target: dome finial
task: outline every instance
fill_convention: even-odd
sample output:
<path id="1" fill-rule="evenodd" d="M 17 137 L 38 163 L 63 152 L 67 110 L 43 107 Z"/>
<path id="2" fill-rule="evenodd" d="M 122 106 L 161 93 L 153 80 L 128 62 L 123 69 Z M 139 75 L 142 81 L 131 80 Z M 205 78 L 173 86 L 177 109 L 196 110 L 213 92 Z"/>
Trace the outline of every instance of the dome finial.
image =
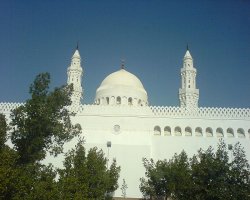
<path id="1" fill-rule="evenodd" d="M 123 58 L 121 61 L 121 69 L 125 69 L 125 60 Z"/>
<path id="2" fill-rule="evenodd" d="M 186 49 L 188 52 L 189 49 L 188 42 L 187 45 Z"/>
<path id="3" fill-rule="evenodd" d="M 77 41 L 76 51 L 77 50 L 79 49 L 79 42 Z"/>

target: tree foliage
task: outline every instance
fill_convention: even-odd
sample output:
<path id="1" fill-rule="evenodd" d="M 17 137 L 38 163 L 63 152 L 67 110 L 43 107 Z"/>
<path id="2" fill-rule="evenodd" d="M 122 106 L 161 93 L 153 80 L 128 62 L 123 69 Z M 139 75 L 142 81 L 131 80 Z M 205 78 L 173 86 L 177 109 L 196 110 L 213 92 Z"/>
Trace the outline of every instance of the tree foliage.
<path id="1" fill-rule="evenodd" d="M 77 199 L 81 200 L 94 199 L 109 199 L 114 191 L 119 187 L 117 183 L 119 177 L 120 167 L 117 167 L 116 161 L 114 160 L 109 168 L 107 168 L 107 163 L 108 161 L 104 154 L 100 149 L 98 152 L 97 148 L 93 148 L 88 151 L 88 154 L 86 154 L 85 149 L 83 145 L 83 141 L 80 140 L 75 149 L 74 149 L 67 153 L 66 158 L 64 164 L 64 169 L 59 170 L 60 177 L 59 182 L 59 186 L 61 193 L 60 199 Z"/>
<path id="2" fill-rule="evenodd" d="M 178 155 L 177 154 L 170 160 L 157 161 L 156 163 L 152 160 L 143 159 L 143 163 L 146 169 L 146 178 L 141 178 L 140 189 L 146 199 L 169 198 L 179 200 L 187 200 L 191 199 L 204 200 L 222 200 L 227 199 L 231 200 L 242 199 L 249 199 L 250 189 L 250 170 L 248 161 L 245 154 L 244 150 L 239 143 L 235 144 L 232 151 L 232 159 L 230 160 L 226 145 L 222 140 L 218 146 L 217 150 L 215 151 L 210 147 L 206 150 L 199 150 L 198 153 L 189 159 L 184 151 Z"/>
<path id="3" fill-rule="evenodd" d="M 0 113 L 0 150 L 3 149 L 7 140 L 7 134 L 8 126 L 6 120 L 5 115 L 4 115 Z"/>
<path id="4" fill-rule="evenodd" d="M 31 99 L 27 100 L 25 104 L 13 110 L 11 116 L 12 120 L 11 124 L 14 128 L 11 132 L 11 140 L 15 149 L 19 155 L 19 163 L 23 164 L 35 162 L 44 159 L 48 150 L 55 155 L 62 152 L 63 148 L 63 144 L 71 139 L 76 135 L 80 133 L 81 129 L 79 125 L 72 125 L 70 118 L 71 114 L 67 108 L 71 103 L 70 97 L 72 92 L 72 86 L 64 86 L 57 88 L 53 91 L 49 91 L 50 75 L 47 73 L 43 73 L 38 75 L 30 88 Z"/>
<path id="5" fill-rule="evenodd" d="M 7 134 L 8 126 L 4 115 L 0 113 L 0 199 L 10 199 L 12 195 L 13 188 L 15 187 L 15 180 L 17 173 L 15 167 L 17 156 L 16 152 L 10 148 L 5 144 L 7 140 Z"/>
<path id="6" fill-rule="evenodd" d="M 49 152 L 55 155 L 62 152 L 64 143 L 68 141 L 81 132 L 81 125 L 72 125 L 70 118 L 73 114 L 67 109 L 71 102 L 72 86 L 63 86 L 52 91 L 49 90 L 50 77 L 48 73 L 44 73 L 37 76 L 30 88 L 31 98 L 25 102 L 25 104 L 12 111 L 11 115 L 10 130 L 9 134 L 14 148 L 10 148 L 6 143 L 9 129 L 4 115 L 0 114 L 0 199 L 9 200 L 30 200 L 37 199 L 42 200 L 67 199 L 97 199 L 117 189 L 117 183 L 120 169 L 114 160 L 109 169 L 106 167 L 107 161 L 102 151 L 99 151 L 95 148 L 91 149 L 86 156 L 82 141 L 71 151 L 66 156 L 64 164 L 64 169 L 58 170 L 51 165 L 42 165 L 41 162 Z M 108 199 L 108 194 L 105 198 Z"/>
<path id="7" fill-rule="evenodd" d="M 128 187 L 127 183 L 126 183 L 125 179 L 123 179 L 123 183 L 121 187 L 122 195 L 123 198 L 126 198 L 126 191 Z"/>

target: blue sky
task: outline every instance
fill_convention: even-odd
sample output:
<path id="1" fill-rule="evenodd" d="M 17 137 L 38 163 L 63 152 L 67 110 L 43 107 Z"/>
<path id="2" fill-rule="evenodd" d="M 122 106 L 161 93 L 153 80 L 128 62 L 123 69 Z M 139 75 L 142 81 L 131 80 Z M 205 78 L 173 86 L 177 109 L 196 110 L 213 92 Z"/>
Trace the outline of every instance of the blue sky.
<path id="1" fill-rule="evenodd" d="M 180 85 L 180 70 L 187 43 L 194 59 L 194 63 L 197 70 L 197 86 L 200 90 L 199 106 L 238 107 L 250 107 L 250 0 L 223 0 L 219 1 L 211 0 L 204 1 L 194 0 L 116 0 L 112 1 L 96 0 L 52 0 L 34 1 L 2 0 L 0 8 L 0 76 L 1 80 L 0 89 L 0 102 L 21 102 L 29 98 L 28 89 L 34 78 L 39 73 L 48 71 L 52 77 L 52 87 L 59 86 L 66 83 L 66 71 L 78 40 L 81 55 L 83 59 L 84 72 L 83 81 L 85 103 L 92 103 L 95 95 L 95 91 L 105 77 L 120 68 L 121 59 L 126 59 L 126 69 L 139 77 L 148 93 L 150 105 L 159 105 L 174 106 L 179 105 L 178 92 Z"/>

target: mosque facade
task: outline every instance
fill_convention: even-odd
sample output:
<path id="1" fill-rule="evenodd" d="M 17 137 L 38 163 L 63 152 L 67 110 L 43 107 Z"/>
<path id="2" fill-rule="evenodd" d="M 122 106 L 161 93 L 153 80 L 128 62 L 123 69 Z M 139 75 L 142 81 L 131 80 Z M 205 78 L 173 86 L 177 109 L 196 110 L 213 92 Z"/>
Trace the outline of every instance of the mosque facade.
<path id="1" fill-rule="evenodd" d="M 240 142 L 246 152 L 248 160 L 250 160 L 250 108 L 244 108 L 199 107 L 198 103 L 199 99 L 199 90 L 196 84 L 196 77 L 197 71 L 194 66 L 193 59 L 188 48 L 183 59 L 183 65 L 180 70 L 181 80 L 181 85 L 179 91 L 179 106 L 175 107 L 165 106 L 150 106 L 148 100 L 148 95 L 141 81 L 133 74 L 127 71 L 123 64 L 119 70 L 108 75 L 101 83 L 97 89 L 94 101 L 92 105 L 81 104 L 84 92 L 81 81 L 84 76 L 84 71 L 81 62 L 81 56 L 77 48 L 72 57 L 70 65 L 67 70 L 68 79 L 66 83 L 73 84 L 74 89 L 72 97 L 72 104 L 71 108 L 76 114 L 72 119 L 74 123 L 79 123 L 82 127 L 87 149 L 96 146 L 104 151 L 109 161 L 116 159 L 117 163 L 121 168 L 119 183 L 120 187 L 124 178 L 128 187 L 126 191 L 127 197 L 136 198 L 142 197 L 139 188 L 140 182 L 140 178 L 145 176 L 145 170 L 142 162 L 142 158 L 153 158 L 154 160 L 171 158 L 175 153 L 179 153 L 184 149 L 189 156 L 197 153 L 200 148 L 207 149 L 209 146 L 216 147 L 220 139 L 223 139 L 228 145 Z M 22 103 L 0 103 L 0 111 L 8 116 L 11 110 Z M 62 166 L 62 156 L 55 159 L 48 159 L 48 162 L 56 163 L 57 166 Z M 120 188 L 115 192 L 114 196 L 121 197 L 122 193 Z M 66 148 L 73 148 L 76 141 L 66 144 Z"/>

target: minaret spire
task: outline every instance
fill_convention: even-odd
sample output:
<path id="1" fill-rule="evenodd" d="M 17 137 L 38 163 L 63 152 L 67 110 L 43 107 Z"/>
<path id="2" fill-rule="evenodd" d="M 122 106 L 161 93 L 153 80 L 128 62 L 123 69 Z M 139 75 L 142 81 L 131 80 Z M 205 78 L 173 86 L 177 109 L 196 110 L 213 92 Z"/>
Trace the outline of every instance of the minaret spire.
<path id="1" fill-rule="evenodd" d="M 125 60 L 123 58 L 121 61 L 121 69 L 125 69 Z"/>
<path id="2" fill-rule="evenodd" d="M 193 59 L 190 53 L 187 44 L 187 48 L 183 61 L 183 66 L 181 69 L 181 87 L 179 90 L 179 94 L 180 106 L 183 107 L 190 109 L 193 109 L 198 107 L 199 91 L 200 90 L 196 88 L 196 68 L 194 68 L 193 63 Z"/>
<path id="3" fill-rule="evenodd" d="M 79 50 L 79 42 L 77 41 L 76 51 L 77 50 Z"/>
<path id="4" fill-rule="evenodd" d="M 83 90 L 81 85 L 81 81 L 83 73 L 83 70 L 81 66 L 81 58 L 78 48 L 79 50 L 78 41 L 77 44 L 76 49 L 71 59 L 71 63 L 67 70 L 68 77 L 67 84 L 73 84 L 73 90 L 71 98 L 72 102 L 72 105 L 79 105 L 82 97 L 83 95 Z"/>

